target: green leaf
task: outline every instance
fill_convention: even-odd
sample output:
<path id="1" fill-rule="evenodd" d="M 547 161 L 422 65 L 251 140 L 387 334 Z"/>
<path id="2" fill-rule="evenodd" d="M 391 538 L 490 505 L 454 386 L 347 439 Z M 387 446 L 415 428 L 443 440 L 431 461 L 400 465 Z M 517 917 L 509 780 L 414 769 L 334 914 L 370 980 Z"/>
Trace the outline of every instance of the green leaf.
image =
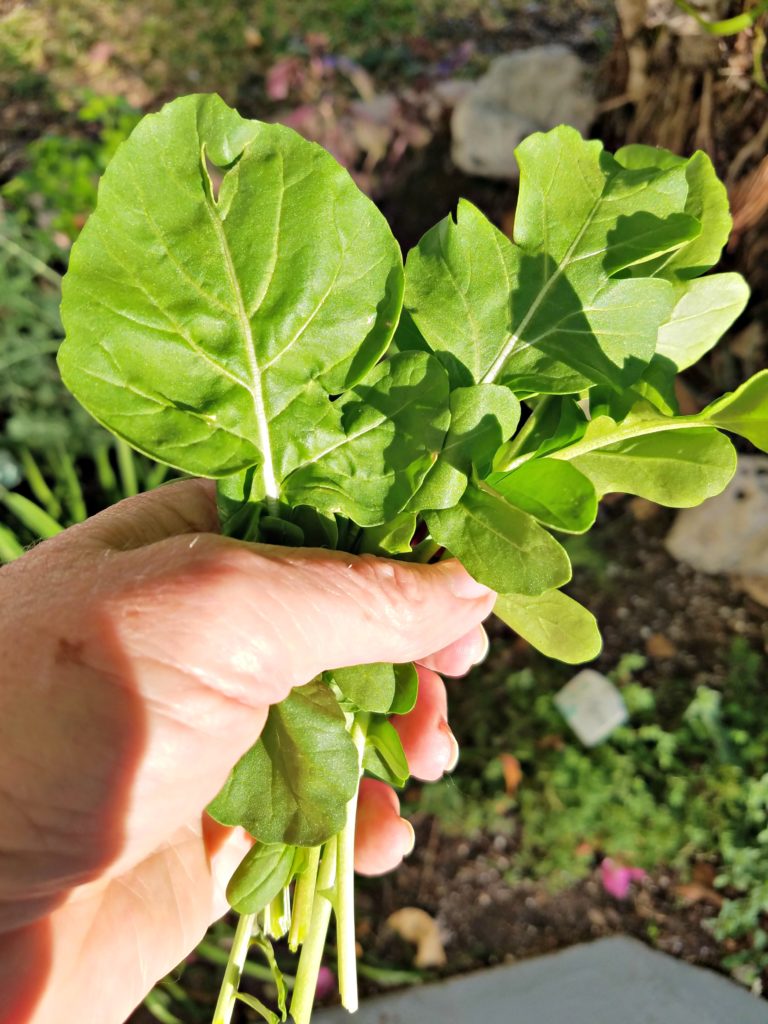
<path id="1" fill-rule="evenodd" d="M 514 433 L 520 418 L 520 402 L 509 389 L 490 384 L 455 389 L 450 396 L 451 421 L 440 454 L 419 489 L 409 503 L 409 508 L 415 511 L 450 507 L 458 502 L 465 489 L 473 466 L 480 476 L 489 471 L 495 454 L 503 442 Z"/>
<path id="2" fill-rule="evenodd" d="M 545 526 L 570 533 L 583 533 L 592 526 L 596 518 L 598 501 L 595 489 L 590 480 L 568 462 L 544 458 L 532 460 L 507 473 L 492 473 L 485 482 L 512 504 L 530 514 Z"/>
<path id="3" fill-rule="evenodd" d="M 387 663 L 374 663 L 333 670 L 330 674 L 345 698 L 362 711 L 381 713 L 388 712 L 394 698 L 396 687 L 395 666 Z"/>
<path id="4" fill-rule="evenodd" d="M 263 954 L 267 962 L 277 994 L 278 1008 L 280 1012 L 280 1019 L 283 1023 L 287 1018 L 287 988 L 286 981 L 277 962 L 272 944 L 264 934 L 257 932 L 252 938 L 252 945 L 257 947 Z"/>
<path id="5" fill-rule="evenodd" d="M 600 496 L 611 491 L 636 494 L 658 503 L 673 507 L 691 507 L 719 493 L 726 487 L 736 469 L 736 454 L 730 441 L 718 431 L 708 427 L 684 429 L 672 429 L 646 434 L 607 444 L 572 459 L 572 464 L 591 480 Z"/>
<path id="6" fill-rule="evenodd" d="M 393 518 L 401 511 L 435 462 L 450 422 L 448 377 L 436 359 L 427 353 L 408 353 L 394 355 L 334 402 L 326 402 L 322 417 L 296 419 L 296 407 L 291 411 L 291 427 L 282 432 L 281 461 L 300 467 L 285 477 L 281 493 L 293 504 L 310 504 L 324 513 L 342 513 L 362 526 L 374 526 Z"/>
<path id="7" fill-rule="evenodd" d="M 698 219 L 685 210 L 689 188 L 685 164 L 662 168 L 626 169 L 603 151 L 599 142 L 585 142 L 573 129 L 562 127 L 530 137 L 516 150 L 522 177 L 513 244 L 466 201 L 459 204 L 456 223 L 449 217 L 427 233 L 406 262 L 406 306 L 421 335 L 446 366 L 455 385 L 498 382 L 520 391 L 565 394 L 599 383 L 624 388 L 637 379 L 653 354 L 659 325 L 668 317 L 673 299 L 669 282 L 642 276 L 619 280 L 609 276 L 634 266 L 638 275 L 650 274 L 656 257 L 690 244 L 699 232 Z"/>
<path id="8" fill-rule="evenodd" d="M 668 320 L 660 326 L 656 353 L 635 387 L 665 414 L 673 415 L 678 411 L 673 384 L 677 373 L 693 365 L 712 349 L 745 308 L 749 295 L 749 289 L 742 276 L 732 273 L 724 273 L 675 284 L 676 303 Z"/>
<path id="9" fill-rule="evenodd" d="M 241 914 L 250 914 L 258 912 L 268 905 L 290 881 L 292 877 L 295 851 L 293 847 L 280 844 L 256 843 L 245 856 L 231 878 L 227 888 L 227 898 L 231 906 Z"/>
<path id="10" fill-rule="evenodd" d="M 763 370 L 749 379 L 735 391 L 725 395 L 708 406 L 695 418 L 744 437 L 764 452 L 768 452 L 768 370 Z"/>
<path id="11" fill-rule="evenodd" d="M 602 642 L 597 622 L 593 615 L 577 602 L 558 590 L 552 590 L 535 597 L 512 594 L 499 595 L 493 610 L 497 616 L 541 653 L 569 664 L 576 664 L 592 660 L 599 654 Z"/>
<path id="12" fill-rule="evenodd" d="M 271 1010 L 260 1000 L 251 994 L 237 991 L 235 998 L 253 1010 L 269 1024 L 278 1024 L 282 1020 L 275 1012 Z"/>
<path id="13" fill-rule="evenodd" d="M 669 318 L 660 328 L 656 354 L 672 363 L 676 371 L 681 371 L 695 364 L 712 348 L 743 311 L 749 298 L 749 288 L 741 276 L 733 272 L 712 275 L 677 286 L 675 305 Z"/>
<path id="14" fill-rule="evenodd" d="M 415 513 L 407 511 L 401 513 L 386 523 L 362 530 L 360 536 L 356 550 L 359 553 L 368 553 L 387 556 L 409 553 L 412 549 L 411 542 L 415 534 L 417 517 Z"/>
<path id="15" fill-rule="evenodd" d="M 654 273 L 671 280 L 695 278 L 718 263 L 722 250 L 728 239 L 732 225 L 725 186 L 720 182 L 710 159 L 704 152 L 698 151 L 688 159 L 677 156 L 666 150 L 644 145 L 633 144 L 619 149 L 615 155 L 616 161 L 623 166 L 635 170 L 665 170 L 684 168 L 688 187 L 684 212 L 699 222 L 702 229 L 689 242 L 659 259 L 652 269 Z"/>
<path id="16" fill-rule="evenodd" d="M 418 680 L 416 672 L 412 664 L 374 663 L 334 670 L 329 674 L 345 698 L 358 709 L 362 711 L 384 714 L 402 714 L 414 707 Z"/>
<path id="17" fill-rule="evenodd" d="M 411 711 L 416 703 L 418 692 L 418 676 L 416 668 L 412 663 L 395 665 L 395 693 L 388 710 L 389 714 L 398 715 L 404 715 Z"/>
<path id="18" fill-rule="evenodd" d="M 65 383 L 94 417 L 140 450 L 191 473 L 220 477 L 257 464 L 260 494 L 274 491 L 294 465 L 276 464 L 286 432 L 324 414 L 331 395 L 338 395 L 364 376 L 387 348 L 401 309 L 402 275 L 400 252 L 383 217 L 330 155 L 284 126 L 244 120 L 215 96 L 187 96 L 172 102 L 158 114 L 145 117 L 116 154 L 101 182 L 97 207 L 74 247 L 63 288 L 62 314 L 67 335 L 58 359 Z M 217 196 L 210 181 L 206 160 L 224 172 Z"/>
<path id="19" fill-rule="evenodd" d="M 574 397 L 547 395 L 527 402 L 533 407 L 531 413 L 516 436 L 498 451 L 494 460 L 494 467 L 501 471 L 518 456 L 526 454 L 544 455 L 564 447 L 578 440 L 584 433 L 588 422 L 585 414 Z"/>
<path id="20" fill-rule="evenodd" d="M 386 720 L 371 722 L 368 729 L 363 759 L 363 768 L 372 775 L 398 788 L 404 786 L 410 776 L 410 772 L 399 735 L 392 725 Z"/>
<path id="21" fill-rule="evenodd" d="M 264 843 L 282 843 L 307 846 L 318 845 L 340 830 L 346 820 L 346 806 L 356 790 L 359 778 L 358 757 L 354 743 L 346 729 L 344 714 L 330 689 L 321 681 L 316 680 L 304 686 L 295 688 L 285 700 L 272 707 L 260 739 L 236 764 L 224 787 L 209 806 L 208 811 L 214 819 L 225 825 L 239 825 Z"/>
<path id="22" fill-rule="evenodd" d="M 427 513 L 426 520 L 433 538 L 456 556 L 475 579 L 501 593 L 515 592 L 530 595 L 537 595 L 567 582 L 571 575 L 570 563 L 562 546 L 528 514 L 513 506 L 497 495 L 470 484 L 457 507 Z"/>

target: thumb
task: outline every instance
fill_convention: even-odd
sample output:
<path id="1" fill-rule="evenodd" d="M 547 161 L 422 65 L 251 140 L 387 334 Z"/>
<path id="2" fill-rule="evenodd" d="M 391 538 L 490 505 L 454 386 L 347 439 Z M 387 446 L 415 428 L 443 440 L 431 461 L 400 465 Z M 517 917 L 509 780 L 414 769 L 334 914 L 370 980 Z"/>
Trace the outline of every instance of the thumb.
<path id="1" fill-rule="evenodd" d="M 491 612 L 495 594 L 474 581 L 455 559 L 429 566 L 318 549 L 294 549 L 243 543 L 216 535 L 187 533 L 118 555 L 130 580 L 128 616 L 122 608 L 116 620 L 128 648 L 174 661 L 236 700 L 263 705 L 281 700 L 293 686 L 305 683 L 323 670 L 372 662 L 405 662 L 423 658 L 466 634 Z"/>

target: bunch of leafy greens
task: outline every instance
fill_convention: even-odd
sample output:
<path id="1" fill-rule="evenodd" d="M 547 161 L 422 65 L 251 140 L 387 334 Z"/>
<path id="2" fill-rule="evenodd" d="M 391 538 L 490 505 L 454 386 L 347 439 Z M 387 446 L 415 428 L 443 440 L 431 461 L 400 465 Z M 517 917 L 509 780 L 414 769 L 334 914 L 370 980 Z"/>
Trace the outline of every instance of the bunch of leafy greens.
<path id="1" fill-rule="evenodd" d="M 621 490 L 674 506 L 691 506 L 724 489 L 735 468 L 735 452 L 723 429 L 768 449 L 768 371 L 694 415 L 677 415 L 673 378 L 711 348 L 744 307 L 748 289 L 737 274 L 702 275 L 716 263 L 730 227 L 725 191 L 703 153 L 686 160 L 658 150 L 632 145 L 611 156 L 567 126 L 529 137 L 517 150 L 522 181 L 512 241 L 467 203 L 427 233 L 405 263 L 383 217 L 330 155 L 283 126 L 244 120 L 215 96 L 189 96 L 144 119 L 114 157 L 100 185 L 97 207 L 73 250 L 61 305 L 66 334 L 58 359 L 65 382 L 95 418 L 142 452 L 183 471 L 218 478 L 223 530 L 243 539 L 426 559 L 445 549 L 500 595 L 496 612 L 542 652 L 571 663 L 591 659 L 601 644 L 593 616 L 559 589 L 571 578 L 569 558 L 554 534 L 588 531 L 604 493 Z M 410 666 L 376 665 L 330 672 L 291 693 L 271 714 L 261 739 L 240 761 L 209 810 L 222 823 L 244 825 L 259 841 L 235 874 L 228 893 L 241 918 L 215 1021 L 229 1020 L 253 929 L 303 946 L 290 1012 L 299 1024 L 308 1021 L 329 917 L 336 912 L 342 1002 L 356 1006 L 352 863 L 356 792 L 363 771 L 401 786 L 408 769 L 389 715 L 409 711 L 416 697 L 416 675 Z"/>

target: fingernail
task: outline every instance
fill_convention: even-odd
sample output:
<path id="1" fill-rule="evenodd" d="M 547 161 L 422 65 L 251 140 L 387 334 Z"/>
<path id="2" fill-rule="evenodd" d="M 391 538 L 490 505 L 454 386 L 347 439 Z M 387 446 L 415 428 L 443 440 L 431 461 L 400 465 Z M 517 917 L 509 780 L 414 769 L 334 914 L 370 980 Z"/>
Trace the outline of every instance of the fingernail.
<path id="1" fill-rule="evenodd" d="M 489 651 L 490 643 L 488 635 L 481 626 L 481 638 L 482 646 L 478 654 L 474 659 L 473 664 L 478 665 L 484 661 Z"/>
<path id="2" fill-rule="evenodd" d="M 438 726 L 441 733 L 445 736 L 448 746 L 448 757 L 443 770 L 445 772 L 452 772 L 458 763 L 459 755 L 459 745 L 447 721 L 443 719 Z"/>
<path id="3" fill-rule="evenodd" d="M 407 819 L 401 818 L 400 820 L 408 837 L 403 850 L 403 856 L 408 856 L 413 851 L 415 844 L 415 833 L 412 824 Z"/>
<path id="4" fill-rule="evenodd" d="M 444 564 L 457 566 L 452 572 L 449 585 L 452 592 L 455 596 L 465 599 L 476 600 L 487 596 L 493 592 L 486 586 L 476 581 L 459 563 L 454 561 Z"/>
<path id="5" fill-rule="evenodd" d="M 445 770 L 448 772 L 452 772 L 458 763 L 460 750 L 458 743 L 453 733 L 450 731 L 450 736 L 451 752 L 449 760 Z"/>

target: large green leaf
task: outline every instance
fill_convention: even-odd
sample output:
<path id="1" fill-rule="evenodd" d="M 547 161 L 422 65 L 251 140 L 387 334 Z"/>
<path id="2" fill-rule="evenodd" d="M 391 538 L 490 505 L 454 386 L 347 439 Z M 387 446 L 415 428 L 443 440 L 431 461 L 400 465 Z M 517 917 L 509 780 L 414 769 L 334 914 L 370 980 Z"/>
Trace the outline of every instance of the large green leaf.
<path id="1" fill-rule="evenodd" d="M 674 429 L 646 434 L 607 444 L 573 459 L 572 464 L 591 480 L 600 496 L 611 491 L 635 494 L 670 507 L 691 507 L 723 491 L 736 469 L 736 453 L 730 441 L 718 431 L 709 427 L 692 427 L 684 430 Z"/>
<path id="2" fill-rule="evenodd" d="M 499 595 L 494 606 L 494 613 L 541 653 L 569 664 L 576 664 L 591 660 L 599 654 L 602 643 L 596 619 L 588 610 L 559 590 L 550 590 L 536 597 L 513 594 Z"/>
<path id="3" fill-rule="evenodd" d="M 456 222 L 448 217 L 425 235 L 406 263 L 406 306 L 423 338 L 448 368 L 455 383 L 494 382 L 508 384 L 520 391 L 565 394 L 597 383 L 625 387 L 639 377 L 654 352 L 659 325 L 666 320 L 674 302 L 671 284 L 650 276 L 656 257 L 683 248 L 701 233 L 698 219 L 685 211 L 689 188 L 685 163 L 665 168 L 626 169 L 603 151 L 599 142 L 585 142 L 573 129 L 562 127 L 530 137 L 516 150 L 522 177 L 513 244 L 468 203 L 460 202 Z M 632 268 L 640 275 L 634 279 L 610 279 Z M 410 333 L 401 342 L 415 344 Z"/>
<path id="4" fill-rule="evenodd" d="M 458 505 L 450 509 L 428 512 L 426 518 L 432 537 L 458 558 L 474 578 L 501 593 L 513 592 L 530 595 L 537 595 L 567 582 L 571 575 L 570 563 L 564 549 L 533 517 L 510 504 L 499 496 L 470 484 Z"/>
<path id="5" fill-rule="evenodd" d="M 511 472 L 491 474 L 485 482 L 512 504 L 527 512 L 547 527 L 570 533 L 583 533 L 593 525 L 597 512 L 597 496 L 592 482 L 568 462 L 546 458 L 526 462 Z"/>
<path id="6" fill-rule="evenodd" d="M 67 335 L 58 357 L 65 383 L 96 418 L 140 450 L 191 473 L 220 477 L 254 464 L 259 467 L 257 491 L 276 494 L 282 477 L 295 467 L 281 457 L 285 436 L 326 414 L 329 399 L 361 379 L 385 350 L 398 320 L 403 288 L 400 252 L 383 217 L 330 155 L 284 126 L 243 120 L 216 96 L 190 96 L 174 101 L 157 114 L 145 118 L 116 154 L 102 180 L 97 205 L 73 250 L 64 286 L 62 313 Z M 210 176 L 224 173 L 217 193 Z"/>
<path id="7" fill-rule="evenodd" d="M 260 739 L 236 764 L 224 787 L 208 807 L 210 815 L 224 825 L 240 825 L 264 843 L 282 843 L 307 846 L 317 845 L 338 832 L 345 823 L 347 803 L 355 793 L 359 778 L 358 753 L 346 727 L 344 714 L 329 687 L 320 680 L 292 690 L 287 699 L 272 707 Z"/>

